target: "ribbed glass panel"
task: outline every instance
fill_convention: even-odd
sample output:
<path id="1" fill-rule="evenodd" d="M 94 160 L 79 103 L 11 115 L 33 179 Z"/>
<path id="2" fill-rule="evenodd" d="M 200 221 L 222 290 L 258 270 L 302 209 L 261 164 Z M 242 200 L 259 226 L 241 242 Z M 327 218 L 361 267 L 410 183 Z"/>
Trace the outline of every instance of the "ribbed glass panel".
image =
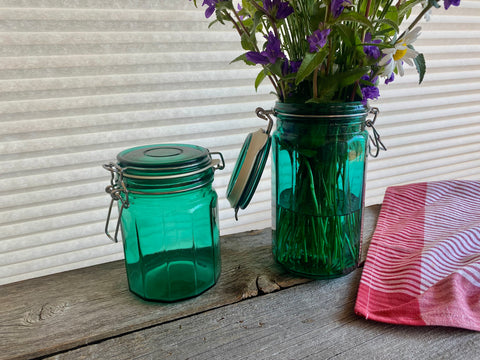
<path id="1" fill-rule="evenodd" d="M 270 227 L 270 163 L 248 208 L 240 213 L 240 221 L 236 221 L 224 195 L 238 153 L 246 135 L 265 124 L 254 116 L 255 107 L 271 108 L 275 100 L 267 83 L 255 92 L 253 83 L 259 69 L 229 62 L 242 52 L 235 33 L 228 27 L 214 26 L 210 29 L 201 9 L 195 9 L 190 1 L 176 0 L 0 0 L 0 180 L 0 284 L 123 258 L 121 244 L 112 244 L 103 233 L 109 198 L 104 191 L 110 176 L 100 165 L 114 159 L 118 152 L 132 146 L 166 142 L 180 142 L 197 144 L 224 153 L 226 169 L 215 174 L 215 185 L 219 198 L 221 234 Z M 418 87 L 415 71 L 408 71 L 406 76 L 381 89 L 381 99 L 374 103 L 382 110 L 376 126 L 389 150 L 377 159 L 369 160 L 366 204 L 381 203 L 385 188 L 393 184 L 451 178 L 478 178 L 480 124 L 480 2 L 462 0 L 461 7 L 435 11 L 430 22 L 423 24 L 423 33 L 415 46 L 425 54 L 428 69 L 424 83 Z"/>

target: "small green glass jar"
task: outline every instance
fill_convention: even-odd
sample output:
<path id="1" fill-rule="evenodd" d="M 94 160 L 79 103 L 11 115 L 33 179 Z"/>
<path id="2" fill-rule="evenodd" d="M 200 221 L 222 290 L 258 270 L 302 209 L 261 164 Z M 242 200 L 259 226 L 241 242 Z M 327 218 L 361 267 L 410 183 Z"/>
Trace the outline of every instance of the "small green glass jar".
<path id="1" fill-rule="evenodd" d="M 112 197 L 110 208 L 105 229 L 107 234 L 115 242 L 120 228 L 123 239 L 126 270 L 130 290 L 143 299 L 158 301 L 176 301 L 198 295 L 215 284 L 220 274 L 220 248 L 219 237 L 217 195 L 212 186 L 215 170 L 224 168 L 223 156 L 219 153 L 211 153 L 203 147 L 183 144 L 163 144 L 130 148 L 117 154 L 117 161 L 103 166 L 112 173 L 111 184 L 106 190 Z M 109 235 L 108 228 L 112 206 L 118 200 L 119 220 L 114 236 Z M 219 155 L 220 159 L 212 159 L 211 154 Z"/>

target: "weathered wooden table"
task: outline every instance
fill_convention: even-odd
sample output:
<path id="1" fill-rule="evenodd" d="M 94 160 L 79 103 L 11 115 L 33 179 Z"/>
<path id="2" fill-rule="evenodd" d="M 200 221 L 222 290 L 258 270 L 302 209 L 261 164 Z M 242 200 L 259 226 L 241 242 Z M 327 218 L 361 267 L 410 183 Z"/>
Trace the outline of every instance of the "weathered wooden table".
<path id="1" fill-rule="evenodd" d="M 355 315 L 353 311 L 361 269 L 339 279 L 314 281 L 291 276 L 274 262 L 271 255 L 270 229 L 222 237 L 222 274 L 218 283 L 204 294 L 192 299 L 172 304 L 152 303 L 141 300 L 128 291 L 123 262 L 115 262 L 11 284 L 0 286 L 0 359 L 156 359 L 303 359 L 471 359 L 480 358 L 480 333 L 455 328 L 398 326 L 369 321 Z M 373 232 L 380 206 L 366 208 L 364 236 L 365 250 Z"/>

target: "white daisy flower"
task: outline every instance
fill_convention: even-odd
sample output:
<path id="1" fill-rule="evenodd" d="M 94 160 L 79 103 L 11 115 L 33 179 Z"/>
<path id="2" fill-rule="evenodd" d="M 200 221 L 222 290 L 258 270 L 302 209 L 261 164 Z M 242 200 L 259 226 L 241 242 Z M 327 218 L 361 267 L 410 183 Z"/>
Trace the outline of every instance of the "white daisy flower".
<path id="1" fill-rule="evenodd" d="M 385 56 L 379 61 L 379 66 L 384 67 L 384 68 L 380 74 L 389 78 L 396 68 L 400 76 L 404 75 L 403 61 L 404 62 L 411 66 L 414 66 L 413 60 L 420 54 L 407 46 L 411 44 L 417 39 L 421 31 L 421 27 L 417 27 L 410 31 L 406 31 L 404 36 L 395 42 L 394 47 L 383 49 L 382 52 Z"/>

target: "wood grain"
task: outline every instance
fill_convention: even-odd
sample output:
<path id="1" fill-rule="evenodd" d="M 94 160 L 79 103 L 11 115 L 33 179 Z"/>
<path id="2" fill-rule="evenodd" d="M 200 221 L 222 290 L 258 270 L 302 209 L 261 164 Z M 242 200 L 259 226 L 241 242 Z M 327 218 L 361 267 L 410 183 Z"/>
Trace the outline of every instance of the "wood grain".
<path id="1" fill-rule="evenodd" d="M 130 333 L 141 337 L 140 330 L 166 323 L 261 295 L 279 291 L 311 280 L 292 276 L 274 262 L 271 253 L 271 231 L 267 229 L 221 237 L 222 257 L 222 272 L 219 282 L 212 288 L 196 298 L 172 304 L 145 302 L 129 292 L 123 262 L 114 262 L 2 286 L 0 286 L 0 359 L 29 359 L 63 352 Z M 380 206 L 366 208 L 365 217 L 364 237 L 367 245 L 374 229 Z"/>
<path id="2" fill-rule="evenodd" d="M 78 349 L 48 359 L 52 360 L 103 359 L 129 360 L 134 359 L 270 359 L 351 359 L 476 359 L 480 353 L 480 333 L 460 329 L 436 327 L 413 327 L 384 324 L 366 320 L 355 315 L 353 309 L 361 271 L 357 270 L 351 274 L 339 279 L 313 282 L 210 311 Z"/>

